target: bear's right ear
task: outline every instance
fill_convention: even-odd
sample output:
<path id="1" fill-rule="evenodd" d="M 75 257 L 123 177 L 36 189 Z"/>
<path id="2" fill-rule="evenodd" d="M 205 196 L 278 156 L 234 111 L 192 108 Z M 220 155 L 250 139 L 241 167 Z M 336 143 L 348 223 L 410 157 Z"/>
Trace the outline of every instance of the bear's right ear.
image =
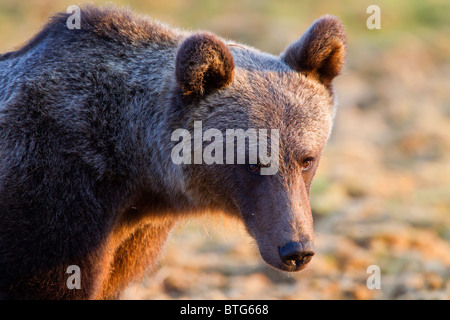
<path id="1" fill-rule="evenodd" d="M 343 66 L 346 53 L 346 37 L 344 28 L 339 19 L 333 16 L 327 15 L 317 20 L 316 20 L 300 39 L 290 45 L 281 55 L 281 59 L 287 63 L 291 68 L 308 76 L 312 76 L 329 88 L 333 79 L 339 74 Z"/>
<path id="2" fill-rule="evenodd" d="M 195 96 L 203 96 L 209 93 L 226 87 L 231 84 L 234 76 L 234 60 L 232 55 L 225 43 L 216 36 L 208 33 L 197 33 L 185 39 L 179 48 L 176 59 L 175 72 L 176 78 L 184 95 Z"/>

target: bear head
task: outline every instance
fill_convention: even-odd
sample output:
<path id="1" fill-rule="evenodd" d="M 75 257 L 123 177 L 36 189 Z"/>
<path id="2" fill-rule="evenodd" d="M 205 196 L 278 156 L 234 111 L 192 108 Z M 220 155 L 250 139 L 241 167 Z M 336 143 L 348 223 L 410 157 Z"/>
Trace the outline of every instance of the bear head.
<path id="1" fill-rule="evenodd" d="M 181 164 L 183 175 L 184 192 L 198 208 L 221 210 L 241 218 L 250 234 L 256 241 L 262 258 L 273 268 L 288 271 L 297 271 L 303 269 L 314 254 L 313 237 L 313 222 L 309 199 L 309 190 L 324 147 L 330 134 L 335 112 L 335 105 L 332 81 L 342 71 L 346 50 L 346 38 L 343 26 L 336 17 L 324 16 L 313 23 L 300 39 L 289 45 L 281 55 L 276 57 L 239 44 L 227 42 L 210 33 L 199 32 L 189 36 L 180 45 L 177 52 L 175 67 L 174 107 L 171 113 L 173 129 L 184 128 L 191 132 L 196 129 L 201 131 L 200 135 L 195 133 L 187 138 L 183 146 L 194 146 Z M 251 157 L 250 151 L 263 149 L 261 144 L 264 139 L 268 157 L 262 156 L 259 150 Z M 228 150 L 229 145 L 235 148 L 234 153 Z M 251 139 L 255 133 L 259 135 L 255 141 Z M 239 137 L 248 143 L 240 144 Z"/>

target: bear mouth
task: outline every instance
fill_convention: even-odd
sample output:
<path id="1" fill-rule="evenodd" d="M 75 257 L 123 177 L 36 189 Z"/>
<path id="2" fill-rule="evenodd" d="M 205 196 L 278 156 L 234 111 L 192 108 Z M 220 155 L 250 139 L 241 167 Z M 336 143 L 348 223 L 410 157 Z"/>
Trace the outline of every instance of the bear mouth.
<path id="1" fill-rule="evenodd" d="M 309 254 L 298 260 L 291 260 L 282 264 L 280 270 L 286 272 L 298 272 L 306 268 L 311 260 L 314 254 Z"/>
<path id="2" fill-rule="evenodd" d="M 299 272 L 305 269 L 309 264 L 309 262 L 312 258 L 312 257 L 306 262 L 298 262 L 292 261 L 287 263 L 283 263 L 280 261 L 276 264 L 270 263 L 266 261 L 265 261 L 267 265 L 268 265 L 272 268 L 282 272 L 291 273 Z"/>

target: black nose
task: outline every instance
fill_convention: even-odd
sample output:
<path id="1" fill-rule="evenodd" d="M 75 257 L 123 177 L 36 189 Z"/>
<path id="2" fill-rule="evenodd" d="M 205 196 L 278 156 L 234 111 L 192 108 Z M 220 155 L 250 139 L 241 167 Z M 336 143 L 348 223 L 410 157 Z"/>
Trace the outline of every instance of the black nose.
<path id="1" fill-rule="evenodd" d="M 312 241 L 307 241 L 303 242 L 289 242 L 283 246 L 278 248 L 279 254 L 284 265 L 288 270 L 298 270 L 302 267 L 306 265 L 312 258 L 314 254 L 314 247 Z"/>

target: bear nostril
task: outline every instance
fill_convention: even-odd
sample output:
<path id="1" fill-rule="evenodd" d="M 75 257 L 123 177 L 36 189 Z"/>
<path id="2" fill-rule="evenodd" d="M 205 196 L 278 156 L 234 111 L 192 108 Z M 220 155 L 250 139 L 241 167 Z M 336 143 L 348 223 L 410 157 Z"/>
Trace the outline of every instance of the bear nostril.
<path id="1" fill-rule="evenodd" d="M 299 270 L 303 266 L 310 262 L 314 254 L 314 249 L 313 245 L 311 241 L 304 242 L 289 242 L 283 246 L 278 248 L 280 257 L 285 267 L 292 270 Z"/>

